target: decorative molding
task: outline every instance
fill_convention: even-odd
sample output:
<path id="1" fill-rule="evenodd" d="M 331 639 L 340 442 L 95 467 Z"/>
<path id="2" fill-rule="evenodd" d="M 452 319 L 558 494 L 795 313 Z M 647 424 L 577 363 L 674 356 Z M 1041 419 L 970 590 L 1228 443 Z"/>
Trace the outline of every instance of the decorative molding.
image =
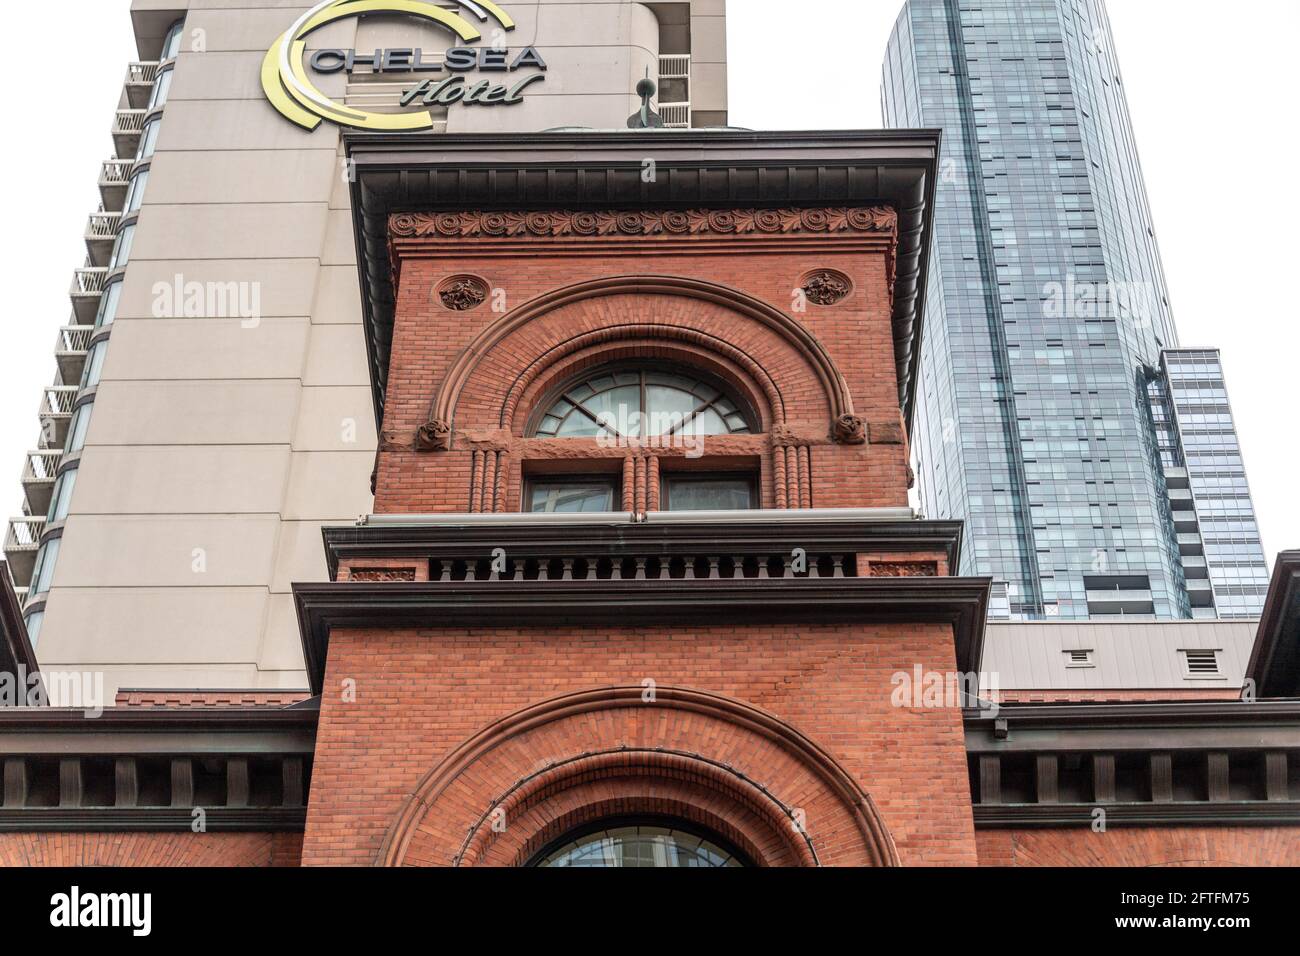
<path id="1" fill-rule="evenodd" d="M 841 206 L 824 208 L 645 210 L 605 211 L 475 211 L 428 213 L 397 213 L 389 216 L 389 233 L 396 238 L 438 238 L 443 239 L 531 237 L 542 238 L 594 237 L 615 235 L 640 237 L 649 236 L 789 234 L 860 232 L 896 236 L 899 218 L 895 210 L 886 206 Z"/>
<path id="2" fill-rule="evenodd" d="M 363 568 L 353 569 L 349 572 L 348 580 L 356 582 L 371 582 L 375 583 L 390 582 L 413 582 L 417 580 L 416 568 L 407 568 L 367 569 Z"/>
<path id="3" fill-rule="evenodd" d="M 801 287 L 808 301 L 821 306 L 831 306 L 841 301 L 849 295 L 852 287 L 848 278 L 835 270 L 819 270 L 807 276 L 804 280 Z"/>
<path id="4" fill-rule="evenodd" d="M 868 577 L 938 577 L 938 563 L 934 561 L 913 561 L 909 562 L 893 561 L 871 561 Z"/>
<path id="5" fill-rule="evenodd" d="M 486 299 L 488 292 L 487 284 L 475 276 L 453 276 L 440 283 L 436 291 L 444 307 L 453 311 L 467 311 L 481 305 Z"/>
<path id="6" fill-rule="evenodd" d="M 421 451 L 450 450 L 453 439 L 456 409 L 462 391 L 481 362 L 516 331 L 560 308 L 581 301 L 619 295 L 652 295 L 679 296 L 717 304 L 761 325 L 784 340 L 803 356 L 826 396 L 833 422 L 855 411 L 846 380 L 820 340 L 801 323 L 767 303 L 725 285 L 675 276 L 628 275 L 608 277 L 579 283 L 543 294 L 491 322 L 462 350 L 440 384 L 431 404 L 428 422 L 417 437 L 416 448 Z M 621 336 L 651 334 L 666 341 L 676 340 L 696 342 L 730 357 L 729 353 L 712 344 L 703 332 L 674 326 L 650 327 L 643 324 L 598 330 L 601 342 L 618 340 Z M 775 423 L 783 423 L 786 413 L 778 397 L 771 411 Z M 512 412 L 517 395 L 513 390 L 507 397 L 502 418 Z M 426 429 L 446 430 L 437 434 L 425 435 Z M 534 369 L 530 381 L 540 374 Z M 762 375 L 754 378 L 764 385 Z M 753 376 L 755 369 L 745 368 Z"/>
<path id="7" fill-rule="evenodd" d="M 833 424 L 832 437 L 836 443 L 848 445 L 861 445 L 867 443 L 867 425 L 861 417 L 853 414 L 845 414 L 838 417 Z"/>
<path id="8" fill-rule="evenodd" d="M 416 451 L 445 451 L 451 448 L 451 426 L 445 421 L 437 419 L 432 419 L 417 429 L 414 446 Z"/>

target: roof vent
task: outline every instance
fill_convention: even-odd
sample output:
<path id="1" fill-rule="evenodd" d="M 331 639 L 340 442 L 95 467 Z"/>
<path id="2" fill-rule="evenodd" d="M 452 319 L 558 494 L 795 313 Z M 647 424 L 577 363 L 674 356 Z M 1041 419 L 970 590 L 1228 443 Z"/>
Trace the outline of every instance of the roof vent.
<path id="1" fill-rule="evenodd" d="M 1184 657 L 1185 673 L 1188 678 L 1217 678 L 1223 676 L 1221 671 L 1218 657 L 1219 651 L 1212 649 L 1207 650 L 1197 649 L 1186 649 L 1182 651 Z"/>
<path id="2" fill-rule="evenodd" d="M 1082 650 L 1069 650 L 1065 651 L 1067 668 L 1088 668 L 1095 667 L 1092 650 L 1084 649 Z"/>

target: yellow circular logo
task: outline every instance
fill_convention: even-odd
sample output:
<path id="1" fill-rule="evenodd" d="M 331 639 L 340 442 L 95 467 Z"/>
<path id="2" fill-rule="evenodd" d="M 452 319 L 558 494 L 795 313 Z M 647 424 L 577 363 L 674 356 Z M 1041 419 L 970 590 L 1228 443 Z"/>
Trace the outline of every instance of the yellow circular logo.
<path id="1" fill-rule="evenodd" d="M 466 44 L 481 39 L 482 32 L 465 16 L 426 0 L 323 0 L 305 13 L 272 45 L 262 63 L 261 80 L 265 94 L 277 111 L 296 124 L 313 131 L 324 119 L 342 126 L 381 131 L 412 131 L 432 128 L 434 120 L 430 112 L 386 113 L 370 112 L 349 107 L 330 99 L 313 84 L 305 67 L 306 36 L 319 28 L 342 19 L 368 14 L 402 14 L 420 17 L 442 25 Z M 488 0 L 459 0 L 459 5 L 485 24 L 494 19 L 505 31 L 514 29 L 515 23 L 502 9 Z"/>

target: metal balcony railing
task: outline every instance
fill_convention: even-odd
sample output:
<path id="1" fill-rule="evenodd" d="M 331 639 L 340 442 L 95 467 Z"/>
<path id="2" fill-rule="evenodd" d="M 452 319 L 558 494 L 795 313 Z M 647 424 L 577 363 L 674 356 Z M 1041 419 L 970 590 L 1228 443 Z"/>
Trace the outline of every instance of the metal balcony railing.
<path id="1" fill-rule="evenodd" d="M 74 386 L 50 386 L 45 389 L 39 414 L 42 432 L 41 449 L 63 448 L 66 442 L 69 425 L 78 389 Z"/>
<path id="2" fill-rule="evenodd" d="M 92 325 L 71 325 L 60 328 L 56 341 L 55 355 L 60 371 L 60 377 L 63 382 L 79 382 L 81 377 L 89 347 L 90 337 L 94 329 Z"/>
<path id="3" fill-rule="evenodd" d="M 34 514 L 45 514 L 49 511 L 57 469 L 62 456 L 61 449 L 34 450 L 27 454 L 21 479 L 28 510 Z"/>
<path id="4" fill-rule="evenodd" d="M 661 80 L 668 79 L 689 79 L 690 75 L 691 58 L 690 54 L 664 54 L 659 57 L 659 76 Z"/>
<path id="5" fill-rule="evenodd" d="M 685 129 L 690 128 L 690 103 L 685 101 L 680 103 L 660 103 L 658 110 L 665 128 L 676 128 Z"/>
<path id="6" fill-rule="evenodd" d="M 89 266 L 75 270 L 70 292 L 76 325 L 93 325 L 104 288 L 108 270 L 104 267 Z"/>
<path id="7" fill-rule="evenodd" d="M 53 481 L 62 455 L 62 450 L 35 450 L 28 453 L 25 463 L 22 478 L 23 482 L 32 481 Z"/>
<path id="8" fill-rule="evenodd" d="M 117 111 L 114 122 L 112 132 L 116 153 L 119 158 L 134 157 L 137 151 L 146 113 L 144 109 L 123 109 Z"/>
<path id="9" fill-rule="evenodd" d="M 118 224 L 121 218 L 121 212 L 110 212 L 98 211 L 89 216 L 85 234 L 87 239 L 107 239 L 112 240 L 115 236 Z"/>
<path id="10" fill-rule="evenodd" d="M 121 219 L 121 213 L 100 211 L 91 214 L 88 219 L 84 237 L 87 249 L 89 262 L 94 266 L 106 266 L 110 259 L 118 225 Z"/>
<path id="11" fill-rule="evenodd" d="M 44 517 L 25 516 L 11 518 L 6 534 L 4 545 L 4 551 L 15 585 L 20 582 L 29 583 L 33 574 L 40 538 L 46 522 Z"/>
<path id="12" fill-rule="evenodd" d="M 105 280 L 108 270 L 103 267 L 84 267 L 76 270 L 75 269 L 73 282 L 70 290 L 72 295 L 99 295 L 103 292 L 105 285 Z"/>
<path id="13" fill-rule="evenodd" d="M 129 182 L 130 171 L 133 164 L 131 160 L 111 159 L 102 164 L 99 180 L 99 187 L 103 209 L 111 210 L 121 210 L 124 205 Z"/>
<path id="14" fill-rule="evenodd" d="M 124 83 L 124 87 L 129 105 L 133 108 L 144 108 L 148 103 L 154 83 L 158 74 L 159 62 L 136 62 L 128 65 Z"/>

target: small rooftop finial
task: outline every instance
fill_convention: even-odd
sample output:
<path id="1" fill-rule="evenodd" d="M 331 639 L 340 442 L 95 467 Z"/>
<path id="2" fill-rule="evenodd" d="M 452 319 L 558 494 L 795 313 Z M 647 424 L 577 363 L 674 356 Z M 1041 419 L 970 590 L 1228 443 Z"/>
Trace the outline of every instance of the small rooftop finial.
<path id="1" fill-rule="evenodd" d="M 657 91 L 656 85 L 649 77 L 649 72 L 647 66 L 645 78 L 639 80 L 636 86 L 636 92 L 642 101 L 641 108 L 627 120 L 627 125 L 629 129 L 660 128 L 664 125 L 662 118 L 650 108 L 650 101 Z"/>

